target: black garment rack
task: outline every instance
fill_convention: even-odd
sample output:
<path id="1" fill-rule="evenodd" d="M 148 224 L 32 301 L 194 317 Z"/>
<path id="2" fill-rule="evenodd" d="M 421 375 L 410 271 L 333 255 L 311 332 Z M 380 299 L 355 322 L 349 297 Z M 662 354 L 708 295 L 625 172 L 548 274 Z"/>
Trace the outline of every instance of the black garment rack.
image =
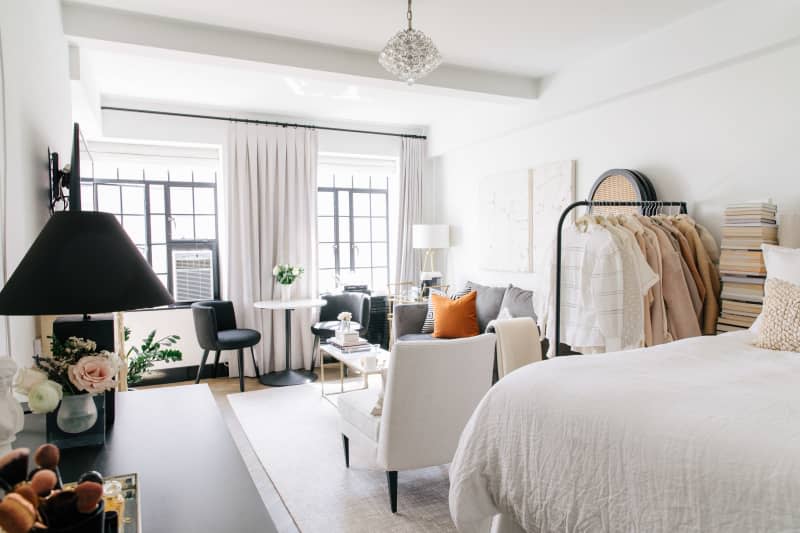
<path id="1" fill-rule="evenodd" d="M 561 298 L 562 244 L 562 232 L 564 223 L 568 216 L 574 209 L 584 206 L 590 210 L 594 207 L 643 207 L 646 214 L 653 210 L 659 211 L 661 207 L 679 207 L 682 214 L 688 214 L 686 202 L 682 201 L 595 201 L 584 200 L 572 203 L 562 212 L 558 224 L 557 232 L 555 296 L 555 327 L 554 338 L 555 356 L 568 355 L 560 353 L 560 328 L 561 310 L 560 306 Z"/>

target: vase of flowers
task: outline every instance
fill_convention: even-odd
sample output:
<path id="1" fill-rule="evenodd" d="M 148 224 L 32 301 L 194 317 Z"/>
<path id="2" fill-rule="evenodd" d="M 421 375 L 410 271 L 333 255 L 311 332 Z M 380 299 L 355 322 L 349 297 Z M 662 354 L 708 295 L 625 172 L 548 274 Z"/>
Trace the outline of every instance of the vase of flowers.
<path id="1" fill-rule="evenodd" d="M 345 311 L 338 314 L 337 318 L 340 323 L 340 330 L 344 332 L 349 332 L 351 328 L 352 313 Z"/>
<path id="2" fill-rule="evenodd" d="M 84 433 L 99 425 L 103 426 L 98 432 L 104 441 L 104 424 L 99 424 L 98 402 L 103 409 L 103 393 L 116 388 L 120 361 L 117 354 L 104 350 L 98 351 L 95 341 L 72 337 L 63 342 L 51 336 L 52 356 L 35 356 L 35 368 L 21 370 L 14 386 L 21 393 L 27 395 L 29 408 L 35 413 L 48 413 L 48 436 L 54 428 L 49 427 L 53 422 L 60 432 L 69 435 Z"/>
<path id="3" fill-rule="evenodd" d="M 294 266 L 287 264 L 278 264 L 273 269 L 273 275 L 280 286 L 281 300 L 283 301 L 287 301 L 291 299 L 291 289 L 296 280 L 302 276 L 304 272 L 304 268 L 300 266 Z"/>

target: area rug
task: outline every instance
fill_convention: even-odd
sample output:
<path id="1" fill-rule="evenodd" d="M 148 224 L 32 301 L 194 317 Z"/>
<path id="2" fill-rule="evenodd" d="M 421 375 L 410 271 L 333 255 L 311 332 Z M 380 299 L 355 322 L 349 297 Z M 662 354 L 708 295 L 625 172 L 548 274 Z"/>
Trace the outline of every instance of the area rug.
<path id="1" fill-rule="evenodd" d="M 321 397 L 318 383 L 299 386 L 271 389 L 228 395 L 230 404 L 254 450 L 299 529 L 303 532 L 372 532 L 455 531 L 448 509 L 448 471 L 446 466 L 399 472 L 398 513 L 391 514 L 385 475 L 368 451 L 351 440 L 350 453 L 350 469 L 345 468 L 336 407 Z"/>

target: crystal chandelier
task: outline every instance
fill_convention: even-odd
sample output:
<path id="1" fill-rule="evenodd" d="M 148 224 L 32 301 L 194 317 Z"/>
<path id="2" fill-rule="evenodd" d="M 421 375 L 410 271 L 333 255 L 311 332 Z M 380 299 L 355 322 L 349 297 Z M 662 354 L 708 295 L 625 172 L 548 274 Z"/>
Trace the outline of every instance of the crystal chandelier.
<path id="1" fill-rule="evenodd" d="M 411 0 L 408 0 L 408 8 L 407 12 L 408 28 L 400 31 L 389 40 L 379 56 L 379 62 L 382 67 L 395 76 L 411 85 L 417 80 L 428 74 L 438 67 L 442 61 L 440 53 L 430 38 L 422 32 L 412 28 L 412 15 Z"/>

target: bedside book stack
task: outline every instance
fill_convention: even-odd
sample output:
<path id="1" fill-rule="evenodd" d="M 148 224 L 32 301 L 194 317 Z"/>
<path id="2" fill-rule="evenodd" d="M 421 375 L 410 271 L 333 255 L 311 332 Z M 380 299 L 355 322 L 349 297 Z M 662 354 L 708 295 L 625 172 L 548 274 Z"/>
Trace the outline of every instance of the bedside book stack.
<path id="1" fill-rule="evenodd" d="M 761 244 L 778 244 L 778 227 L 776 221 L 777 208 L 773 203 L 750 202 L 731 204 L 726 208 L 722 233 L 720 265 L 720 272 L 722 276 L 721 314 L 718 320 L 717 331 L 719 333 L 749 328 L 761 312 L 766 274 Z"/>

